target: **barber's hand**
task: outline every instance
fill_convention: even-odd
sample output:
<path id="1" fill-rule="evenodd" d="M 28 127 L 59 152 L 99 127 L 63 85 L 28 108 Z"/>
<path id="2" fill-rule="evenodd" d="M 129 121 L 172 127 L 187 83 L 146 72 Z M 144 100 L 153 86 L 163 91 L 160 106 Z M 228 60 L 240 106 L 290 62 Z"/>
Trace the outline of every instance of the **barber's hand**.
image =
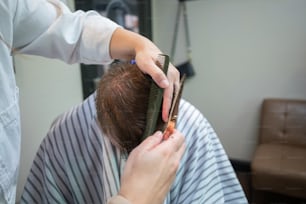
<path id="1" fill-rule="evenodd" d="M 163 72 L 156 64 L 157 59 L 158 55 L 162 53 L 149 39 L 143 38 L 143 43 L 136 47 L 136 54 L 135 58 L 138 66 L 143 72 L 149 74 L 153 79 L 161 88 L 165 88 L 163 99 L 162 117 L 165 122 L 167 121 L 172 100 L 173 96 L 174 86 L 178 91 L 180 77 L 177 69 L 170 63 L 168 70 L 167 77 Z"/>
<path id="2" fill-rule="evenodd" d="M 162 53 L 153 42 L 146 38 L 136 33 L 120 28 L 119 28 L 114 31 L 110 45 L 110 53 L 113 59 L 126 59 L 128 60 L 135 59 L 138 66 L 143 72 L 149 74 L 153 79 L 161 88 L 165 88 L 163 99 L 162 117 L 165 122 L 167 121 L 173 95 L 174 87 L 178 88 L 180 78 L 178 70 L 171 64 L 168 70 L 167 77 L 163 72 L 156 64 L 157 56 Z"/>
<path id="3" fill-rule="evenodd" d="M 165 88 L 163 98 L 163 100 L 162 117 L 165 122 L 168 120 L 168 117 L 171 106 L 172 99 L 173 97 L 174 88 L 175 86 L 178 91 L 180 77 L 179 74 L 178 70 L 171 64 L 170 64 L 168 69 L 167 78 L 161 69 L 156 65 L 156 61 L 159 53 L 160 54 L 162 53 L 156 48 L 155 50 L 153 44 L 151 48 L 147 50 L 145 49 L 142 51 L 136 52 L 136 62 L 139 68 L 144 72 L 150 75 L 153 79 L 161 88 Z"/>
<path id="4" fill-rule="evenodd" d="M 169 191 L 179 165 L 180 160 L 184 152 L 185 148 L 184 138 L 180 132 L 174 130 L 174 132 L 169 138 L 169 139 L 162 142 L 162 133 L 158 132 L 144 140 L 141 144 L 132 151 L 128 158 L 121 181 L 121 186 L 119 194 L 134 204 L 162 204 Z"/>

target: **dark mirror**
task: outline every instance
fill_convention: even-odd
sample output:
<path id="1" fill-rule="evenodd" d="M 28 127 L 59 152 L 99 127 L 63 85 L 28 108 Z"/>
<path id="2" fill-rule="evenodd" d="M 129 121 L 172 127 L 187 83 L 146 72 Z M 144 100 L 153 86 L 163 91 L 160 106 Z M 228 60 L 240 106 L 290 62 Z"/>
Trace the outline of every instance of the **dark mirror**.
<path id="1" fill-rule="evenodd" d="M 152 32 L 151 31 L 151 0 L 75 0 L 75 5 L 77 10 L 81 9 L 85 11 L 90 10 L 95 10 L 100 13 L 100 14 L 109 18 L 125 28 L 134 32 L 137 32 L 151 39 Z M 83 99 L 88 98 L 87 97 L 96 90 L 97 83 L 104 72 L 104 66 L 100 65 L 89 65 L 81 64 L 82 85 L 83 89 Z"/>

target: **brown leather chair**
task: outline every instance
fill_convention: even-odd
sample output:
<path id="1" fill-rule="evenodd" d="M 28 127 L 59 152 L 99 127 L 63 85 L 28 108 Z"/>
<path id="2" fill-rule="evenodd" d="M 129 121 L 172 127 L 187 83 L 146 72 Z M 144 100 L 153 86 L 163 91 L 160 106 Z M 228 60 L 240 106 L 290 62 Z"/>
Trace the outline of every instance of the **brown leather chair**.
<path id="1" fill-rule="evenodd" d="M 306 100 L 269 99 L 263 101 L 261 113 L 259 136 L 259 144 L 256 149 L 254 157 L 251 164 L 252 172 L 252 183 L 253 189 L 273 192 L 301 198 L 306 198 Z"/>

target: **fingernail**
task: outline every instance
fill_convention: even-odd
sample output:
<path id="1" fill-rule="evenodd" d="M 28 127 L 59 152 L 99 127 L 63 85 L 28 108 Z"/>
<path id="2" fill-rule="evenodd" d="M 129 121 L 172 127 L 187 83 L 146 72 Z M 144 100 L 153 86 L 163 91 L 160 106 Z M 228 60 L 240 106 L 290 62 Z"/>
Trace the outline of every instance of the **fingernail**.
<path id="1" fill-rule="evenodd" d="M 163 136 L 162 132 L 161 131 L 157 131 L 155 135 L 156 135 L 156 137 L 162 138 Z"/>
<path id="2" fill-rule="evenodd" d="M 168 87 L 169 85 L 169 84 L 168 80 L 162 80 L 161 83 L 161 87 L 164 88 Z"/>

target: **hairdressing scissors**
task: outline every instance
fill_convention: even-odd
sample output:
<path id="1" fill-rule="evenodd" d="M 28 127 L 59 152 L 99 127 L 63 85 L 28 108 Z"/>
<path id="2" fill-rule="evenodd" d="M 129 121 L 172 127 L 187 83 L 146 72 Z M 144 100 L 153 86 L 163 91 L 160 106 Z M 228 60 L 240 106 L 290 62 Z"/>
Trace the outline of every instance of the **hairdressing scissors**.
<path id="1" fill-rule="evenodd" d="M 172 134 L 176 126 L 177 119 L 178 117 L 179 105 L 182 94 L 184 83 L 186 77 L 185 73 L 181 78 L 180 83 L 178 90 L 174 90 L 174 97 L 173 97 L 169 115 L 168 121 L 167 121 L 165 129 L 163 133 L 163 138 L 164 140 L 168 139 L 171 134 Z"/>

